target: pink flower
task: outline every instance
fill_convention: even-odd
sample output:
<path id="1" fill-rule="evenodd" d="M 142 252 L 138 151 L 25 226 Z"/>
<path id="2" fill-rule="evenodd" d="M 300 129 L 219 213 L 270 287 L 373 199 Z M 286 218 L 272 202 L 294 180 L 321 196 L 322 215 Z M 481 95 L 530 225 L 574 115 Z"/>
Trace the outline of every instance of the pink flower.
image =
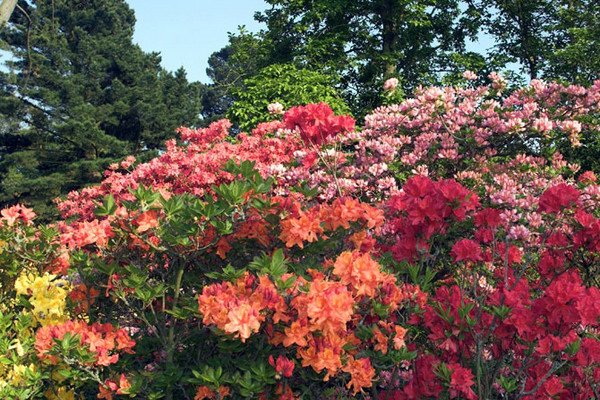
<path id="1" fill-rule="evenodd" d="M 384 82 L 383 89 L 386 91 L 394 91 L 397 87 L 399 83 L 399 80 L 396 78 L 389 78 Z"/>
<path id="2" fill-rule="evenodd" d="M 10 226 L 14 225 L 17 220 L 20 219 L 24 222 L 29 225 L 36 216 L 35 212 L 31 209 L 18 204 L 9 208 L 2 209 L 0 212 L 0 221 L 5 221 L 9 227 Z"/>
<path id="3" fill-rule="evenodd" d="M 464 79 L 472 81 L 472 80 L 476 80 L 478 77 L 473 71 L 467 70 L 462 74 L 462 75 Z"/>

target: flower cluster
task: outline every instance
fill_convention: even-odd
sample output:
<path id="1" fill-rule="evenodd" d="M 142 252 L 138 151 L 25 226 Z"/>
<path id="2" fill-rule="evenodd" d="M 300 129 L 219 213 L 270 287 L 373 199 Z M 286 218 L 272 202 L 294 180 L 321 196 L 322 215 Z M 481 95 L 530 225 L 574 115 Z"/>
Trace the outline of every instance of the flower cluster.
<path id="1" fill-rule="evenodd" d="M 363 224 L 364 229 L 371 230 L 381 228 L 384 220 L 382 211 L 367 204 L 349 198 L 347 199 L 336 199 L 332 204 L 324 204 L 318 207 L 314 207 L 306 212 L 300 210 L 281 221 L 281 230 L 280 239 L 289 247 L 297 246 L 303 248 L 306 242 L 315 242 L 327 232 L 333 232 L 340 228 L 349 229 L 351 223 L 358 223 Z M 367 239 L 364 235 L 359 243 L 368 245 Z M 353 237 L 358 239 L 358 236 Z"/>
<path id="2" fill-rule="evenodd" d="M 387 354 L 389 342 L 395 350 L 403 349 L 406 329 L 401 326 L 383 320 L 373 325 L 373 338 L 362 341 L 355 335 L 354 330 L 362 318 L 378 319 L 373 309 L 360 306 L 368 299 L 379 304 L 390 312 L 398 310 L 406 299 L 418 293 L 416 288 L 398 286 L 394 277 L 381 271 L 381 266 L 367 253 L 346 251 L 340 254 L 333 264 L 330 277 L 314 270 L 310 280 L 290 274 L 282 275 L 281 282 L 294 281 L 293 287 L 280 290 L 265 276 L 244 275 L 234 283 L 227 282 L 217 283 L 205 287 L 198 300 L 204 324 L 214 325 L 226 333 L 235 335 L 244 342 L 252 335 L 262 331 L 267 334 L 271 343 L 295 350 L 295 354 L 303 367 L 310 367 L 317 372 L 324 372 L 323 380 L 327 381 L 343 372 L 349 373 L 351 378 L 346 385 L 355 393 L 372 386 L 375 370 L 369 358 L 358 357 L 361 349 L 371 348 Z M 294 363 L 281 355 L 276 362 L 271 358 L 270 362 L 278 373 L 289 378 L 294 370 Z"/>
<path id="3" fill-rule="evenodd" d="M 345 131 L 353 131 L 355 122 L 354 119 L 348 116 L 335 116 L 332 109 L 325 103 L 309 104 L 305 106 L 301 106 L 293 107 L 286 111 L 283 117 L 283 122 L 285 127 L 292 130 L 298 129 L 301 137 L 304 142 L 318 145 L 326 142 L 329 138 Z"/>
<path id="4" fill-rule="evenodd" d="M 92 360 L 86 363 L 91 365 L 104 366 L 108 366 L 117 362 L 119 358 L 119 352 L 132 353 L 135 343 L 130 337 L 125 329 L 117 329 L 111 324 L 106 324 L 94 323 L 90 325 L 83 321 L 73 321 L 69 320 L 61 324 L 44 326 L 37 330 L 35 346 L 39 357 L 51 364 L 57 364 L 60 360 L 60 355 L 52 352 L 56 345 L 56 341 L 64 340 L 66 336 L 73 338 L 77 338 L 78 343 L 93 356 Z"/>
<path id="5" fill-rule="evenodd" d="M 59 279 L 54 275 L 47 273 L 40 275 L 30 272 L 23 272 L 15 282 L 14 286 L 17 295 L 27 296 L 28 300 L 32 307 L 31 313 L 35 319 L 43 326 L 52 325 L 64 322 L 68 319 L 66 299 L 69 294 L 69 285 L 65 280 Z"/>
<path id="6" fill-rule="evenodd" d="M 37 385 L 40 395 L 71 397 L 82 387 L 106 399 L 125 394 L 193 398 L 259 398 L 502 399 L 584 399 L 596 397 L 600 386 L 600 186 L 594 171 L 580 171 L 576 157 L 598 128 L 593 124 L 600 110 L 600 81 L 588 88 L 533 81 L 529 86 L 506 93 L 507 84 L 498 74 L 491 74 L 491 85 L 419 88 L 409 100 L 379 108 L 365 118 L 364 127 L 357 129 L 349 116 L 337 116 L 323 103 L 295 107 L 248 133 L 230 136 L 230 122 L 222 120 L 200 129 L 180 128 L 180 140 L 167 141 L 165 153 L 138 166 L 132 157 L 110 167 L 102 184 L 72 194 L 59 204 L 64 219 L 50 228 L 35 228 L 31 211 L 18 205 L 1 212 L 0 261 L 6 268 L 0 289 L 33 313 L 11 313 L 18 326 L 29 317 L 28 333 L 8 334 L 5 348 L 12 359 L 31 350 L 38 364 L 27 357 L 21 362 L 0 363 L 1 394 L 15 397 L 11 390 Z M 46 368 L 62 369 L 74 382 L 54 383 Z M 388 103 L 395 100 L 397 81 L 386 82 Z M 463 77 L 471 82 L 480 79 L 468 70 Z M 115 322 L 127 321 L 128 330 L 115 328 Z M 273 119 L 284 110 L 272 104 Z"/>
<path id="7" fill-rule="evenodd" d="M 397 261 L 414 261 L 429 254 L 431 247 L 431 240 L 433 236 L 445 233 L 451 224 L 462 221 L 479 206 L 479 200 L 477 195 L 453 180 L 434 181 L 427 177 L 416 176 L 409 179 L 402 188 L 402 192 L 390 198 L 387 204 L 389 214 L 386 222 L 388 231 L 392 233 L 395 243 L 389 248 Z"/>

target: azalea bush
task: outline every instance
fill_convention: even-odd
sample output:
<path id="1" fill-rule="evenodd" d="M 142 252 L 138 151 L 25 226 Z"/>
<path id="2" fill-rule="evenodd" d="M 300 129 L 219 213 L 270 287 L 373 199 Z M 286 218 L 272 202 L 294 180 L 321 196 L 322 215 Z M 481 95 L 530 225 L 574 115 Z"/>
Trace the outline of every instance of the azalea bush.
<path id="1" fill-rule="evenodd" d="M 19 206 L 2 211 L 1 237 L 3 349 L 1 389 L 10 396 L 66 398 L 93 393 L 100 398 L 195 399 L 249 398 L 492 399 L 583 399 L 600 397 L 600 281 L 600 188 L 594 171 L 582 171 L 577 162 L 557 150 L 583 146 L 598 133 L 600 82 L 589 88 L 534 81 L 527 87 L 507 93 L 504 79 L 492 73 L 490 86 L 420 87 L 410 99 L 374 110 L 359 128 L 350 116 L 338 115 L 325 103 L 290 107 L 277 119 L 257 124 L 251 132 L 230 136 L 231 125 L 226 119 L 201 129 L 180 128 L 180 139 L 167 142 L 164 154 L 139 165 L 132 157 L 110 167 L 102 184 L 72 193 L 58 204 L 64 218 L 50 226 L 34 226 L 32 212 Z"/>

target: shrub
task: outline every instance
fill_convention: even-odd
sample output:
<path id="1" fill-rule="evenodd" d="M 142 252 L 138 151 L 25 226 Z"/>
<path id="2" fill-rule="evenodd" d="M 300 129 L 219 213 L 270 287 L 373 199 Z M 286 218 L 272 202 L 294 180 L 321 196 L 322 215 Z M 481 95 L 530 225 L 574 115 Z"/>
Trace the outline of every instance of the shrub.
<path id="1" fill-rule="evenodd" d="M 404 398 L 528 399 L 597 397 L 600 369 L 598 264 L 600 249 L 600 188 L 594 171 L 579 171 L 579 165 L 556 152 L 557 146 L 579 146 L 582 135 L 597 133 L 586 117 L 597 114 L 600 83 L 588 89 L 537 82 L 501 97 L 505 83 L 493 74 L 491 86 L 418 89 L 414 98 L 375 110 L 358 129 L 350 117 L 337 116 L 324 104 L 297 106 L 284 113 L 281 119 L 260 124 L 251 132 L 229 137 L 230 122 L 222 120 L 200 130 L 180 129 L 181 141 L 168 141 L 166 152 L 149 162 L 135 165 L 132 158 L 110 168 L 102 185 L 71 194 L 59 207 L 65 219 L 52 228 L 33 226 L 27 209 L 4 210 L 1 231 L 12 251 L 0 254 L 8 269 L 2 285 L 22 302 L 7 319 L 14 325 L 21 308 L 32 314 L 29 332 L 10 333 L 10 340 L 28 341 L 26 353 L 38 372 L 59 367 L 65 380 L 55 382 L 51 373 L 31 381 L 35 391 L 99 391 L 101 399 L 124 395 L 146 398 Z M 19 385 L 5 368 L 4 387 Z M 26 289 L 43 281 L 43 296 Z M 22 265 L 36 265 L 36 274 L 22 273 Z M 38 302 L 50 292 L 51 303 Z"/>

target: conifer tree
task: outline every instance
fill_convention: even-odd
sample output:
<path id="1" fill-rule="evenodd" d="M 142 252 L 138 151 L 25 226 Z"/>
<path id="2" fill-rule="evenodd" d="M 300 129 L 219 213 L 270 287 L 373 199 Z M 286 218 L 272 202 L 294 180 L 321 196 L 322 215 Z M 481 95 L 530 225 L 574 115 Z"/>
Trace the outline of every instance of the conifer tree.
<path id="1" fill-rule="evenodd" d="M 188 83 L 183 70 L 172 74 L 161 68 L 159 53 L 145 53 L 132 42 L 135 20 L 134 13 L 124 0 L 20 0 L 9 22 L 0 33 L 0 39 L 11 53 L 0 76 L 0 202 L 4 205 L 19 201 L 35 208 L 37 212 L 48 218 L 53 213 L 52 200 L 84 185 L 96 182 L 101 178 L 101 172 L 109 164 L 128 154 L 143 157 L 159 148 L 167 137 L 174 136 L 174 129 L 182 124 L 195 125 L 200 112 L 201 85 Z"/>

